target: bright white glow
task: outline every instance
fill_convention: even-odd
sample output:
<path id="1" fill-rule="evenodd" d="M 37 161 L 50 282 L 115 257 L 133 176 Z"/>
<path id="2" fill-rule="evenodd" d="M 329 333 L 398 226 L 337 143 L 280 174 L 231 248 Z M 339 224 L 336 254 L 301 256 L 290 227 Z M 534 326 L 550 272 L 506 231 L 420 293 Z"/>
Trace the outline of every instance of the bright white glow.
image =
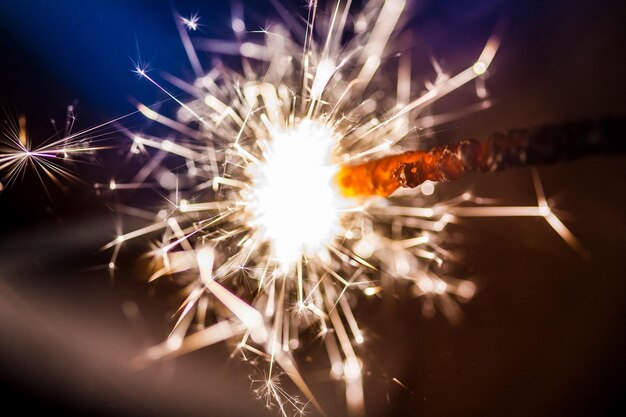
<path id="1" fill-rule="evenodd" d="M 551 213 L 551 211 L 549 207 L 547 206 L 540 206 L 538 209 L 540 215 L 546 217 L 550 215 Z"/>
<path id="2" fill-rule="evenodd" d="M 364 32 L 367 28 L 367 23 L 365 19 L 364 18 L 360 18 L 358 19 L 357 19 L 354 25 L 354 29 L 356 33 L 360 33 Z"/>
<path id="3" fill-rule="evenodd" d="M 312 256 L 317 255 L 326 250 L 326 246 L 340 230 L 340 215 L 338 210 L 341 197 L 333 181 L 337 168 L 332 163 L 332 153 L 336 140 L 330 127 L 321 125 L 306 119 L 289 130 L 274 132 L 265 160 L 251 171 L 255 188 L 252 205 L 254 219 L 252 221 L 261 231 L 264 239 L 270 241 L 272 253 L 284 269 L 290 269 L 302 255 Z"/>
<path id="4" fill-rule="evenodd" d="M 435 187 L 432 181 L 426 180 L 421 186 L 421 192 L 425 195 L 432 195 L 434 191 Z"/>
<path id="5" fill-rule="evenodd" d="M 140 112 L 147 118 L 151 120 L 157 120 L 159 116 L 158 113 L 146 106 L 142 104 L 138 104 L 137 107 Z M 144 70 L 138 70 L 139 75 L 144 76 L 146 75 Z"/>
<path id="6" fill-rule="evenodd" d="M 338 361 L 332 364 L 331 370 L 331 374 L 336 378 L 342 377 L 341 376 L 343 372 L 343 363 Z"/>
<path id="7" fill-rule="evenodd" d="M 186 27 L 189 30 L 195 31 L 198 27 L 198 23 L 200 18 L 197 14 L 193 14 L 188 18 L 181 17 L 181 21 Z"/>
<path id="8" fill-rule="evenodd" d="M 372 256 L 378 245 L 379 244 L 378 239 L 375 234 L 370 234 L 362 238 L 358 241 L 354 245 L 353 249 L 356 254 L 362 258 L 366 259 Z"/>
<path id="9" fill-rule="evenodd" d="M 239 33 L 243 32 L 245 29 L 245 24 L 242 19 L 236 18 L 232 20 L 232 24 L 231 25 L 234 32 Z"/>
<path id="10" fill-rule="evenodd" d="M 333 61 L 329 59 L 324 59 L 319 63 L 311 90 L 311 96 L 316 99 L 320 98 L 325 88 L 333 74 L 336 69 L 336 67 Z"/>
<path id="11" fill-rule="evenodd" d="M 473 282 L 469 281 L 464 281 L 459 284 L 459 285 L 456 290 L 456 293 L 460 296 L 466 299 L 470 299 L 471 298 L 475 295 L 476 291 L 476 286 Z"/>
<path id="12" fill-rule="evenodd" d="M 343 366 L 344 374 L 345 378 L 349 380 L 354 380 L 360 377 L 361 373 L 361 364 L 357 357 L 351 357 L 346 359 Z"/>
<path id="13" fill-rule="evenodd" d="M 198 250 L 197 255 L 198 269 L 199 267 L 202 282 L 206 284 L 207 283 L 213 281 L 212 270 L 213 269 L 214 253 L 212 249 L 208 247 L 205 247 Z"/>
<path id="14" fill-rule="evenodd" d="M 366 296 L 372 296 L 382 291 L 382 288 L 378 286 L 376 287 L 369 287 L 367 288 L 363 291 Z"/>
<path id="15" fill-rule="evenodd" d="M 167 140 L 163 140 L 161 144 L 161 148 L 165 151 L 169 151 L 172 149 L 173 145 L 173 143 L 169 140 L 165 139 Z"/>
<path id="16" fill-rule="evenodd" d="M 488 66 L 485 62 L 481 61 L 477 61 L 473 66 L 472 68 L 476 75 L 482 75 L 486 73 Z"/>

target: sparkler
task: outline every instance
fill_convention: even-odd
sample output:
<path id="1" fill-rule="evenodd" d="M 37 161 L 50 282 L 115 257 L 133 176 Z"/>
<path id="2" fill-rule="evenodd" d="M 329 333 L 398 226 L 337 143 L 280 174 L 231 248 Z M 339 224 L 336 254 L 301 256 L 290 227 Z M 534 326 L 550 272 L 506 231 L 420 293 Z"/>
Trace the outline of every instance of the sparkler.
<path id="1" fill-rule="evenodd" d="M 110 122 L 82 131 L 72 133 L 76 119 L 74 112 L 74 106 L 68 106 L 64 127 L 59 130 L 53 118 L 51 121 L 56 133 L 47 140 L 35 144 L 28 135 L 25 116 L 14 118 L 7 114 L 0 133 L 0 191 L 13 183 L 24 174 L 30 168 L 45 186 L 44 177 L 53 181 L 58 187 L 65 188 L 64 181 L 73 181 L 78 182 L 82 180 L 68 169 L 67 165 L 80 161 L 79 157 L 91 155 L 104 147 L 95 145 L 105 134 L 101 129 Z M 92 132 L 100 130 L 97 136 Z"/>
<path id="2" fill-rule="evenodd" d="M 352 306 L 360 295 L 373 296 L 403 282 L 424 300 L 427 312 L 437 305 L 453 320 L 459 315 L 454 299 L 471 299 L 476 289 L 472 282 L 439 275 L 437 270 L 450 255 L 439 232 L 463 216 L 542 216 L 573 247 L 584 249 L 552 211 L 536 178 L 538 205 L 526 207 L 483 206 L 488 201 L 466 193 L 447 201 L 431 202 L 435 183 L 423 182 L 416 191 L 402 189 L 383 199 L 398 187 L 380 192 L 355 192 L 344 180 L 348 171 L 404 150 L 406 144 L 421 138 L 415 126 L 462 115 L 433 115 L 432 103 L 486 74 L 500 44 L 497 35 L 489 39 L 476 62 L 451 77 L 436 66 L 437 77 L 422 90 L 413 86 L 408 55 L 393 41 L 401 31 L 406 5 L 405 0 L 369 0 L 361 10 L 351 10 L 351 1 L 337 1 L 325 20 L 320 17 L 317 0 L 311 1 L 305 27 L 278 4 L 277 8 L 285 21 L 260 31 L 264 42 L 247 41 L 242 13 L 235 13 L 232 23 L 236 41 L 196 40 L 195 48 L 241 56 L 241 72 L 219 64 L 205 73 L 187 31 L 197 28 L 198 17 L 176 19 L 179 32 L 197 79 L 191 84 L 167 74 L 166 80 L 193 98 L 183 101 L 141 67 L 136 72 L 169 96 L 179 107 L 175 119 L 138 104 L 139 112 L 178 133 L 176 137 L 163 138 L 126 130 L 132 154 L 147 153 L 153 156 L 131 182 L 97 186 L 115 191 L 153 186 L 146 181 L 152 176 L 169 194 L 168 205 L 156 214 L 154 223 L 119 235 L 104 248 L 114 249 L 109 268 L 114 272 L 121 247 L 128 241 L 161 232 L 160 240 L 150 253 L 155 269 L 149 281 L 174 275 L 183 285 L 185 297 L 169 338 L 137 359 L 140 364 L 181 354 L 223 341 L 233 342 L 233 353 L 249 361 L 256 357 L 267 364 L 261 381 L 255 380 L 253 391 L 275 405 L 282 416 L 304 413 L 304 405 L 280 386 L 279 375 L 287 375 L 316 409 L 322 410 L 298 369 L 296 352 L 305 336 L 317 335 L 327 351 L 329 376 L 345 385 L 347 409 L 352 416 L 364 414 L 363 374 L 368 365 L 359 359 L 359 347 L 368 338 L 353 315 Z M 164 162 L 167 154 L 180 159 L 183 163 L 170 171 Z M 487 107 L 482 80 L 477 107 Z M 360 181 L 372 181 L 372 177 L 358 175 Z"/>

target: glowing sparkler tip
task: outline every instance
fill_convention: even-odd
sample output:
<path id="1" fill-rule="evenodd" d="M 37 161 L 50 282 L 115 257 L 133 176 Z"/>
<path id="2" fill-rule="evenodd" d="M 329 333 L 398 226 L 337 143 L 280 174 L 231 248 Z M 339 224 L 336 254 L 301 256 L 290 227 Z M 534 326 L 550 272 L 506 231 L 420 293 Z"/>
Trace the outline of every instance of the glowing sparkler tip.
<path id="1" fill-rule="evenodd" d="M 332 152 L 337 140 L 330 127 L 308 120 L 304 120 L 291 129 L 273 131 L 269 150 L 265 161 L 254 166 L 251 173 L 255 185 L 250 208 L 256 225 L 266 240 L 270 242 L 274 256 L 278 259 L 283 269 L 289 270 L 302 255 L 319 256 L 341 230 L 339 224 L 340 217 L 339 212 L 342 202 L 338 192 L 332 184 L 336 169 L 332 162 Z"/>

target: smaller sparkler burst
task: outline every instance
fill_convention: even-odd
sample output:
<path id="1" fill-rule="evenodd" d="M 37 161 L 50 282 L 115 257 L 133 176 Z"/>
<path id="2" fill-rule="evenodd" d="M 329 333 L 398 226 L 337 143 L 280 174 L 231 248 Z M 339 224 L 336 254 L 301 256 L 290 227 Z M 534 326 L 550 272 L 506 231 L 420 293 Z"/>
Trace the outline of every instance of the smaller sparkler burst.
<path id="1" fill-rule="evenodd" d="M 342 180 L 350 169 L 403 151 L 439 124 L 465 114 L 434 114 L 432 103 L 477 79 L 477 103 L 469 109 L 489 107 L 483 80 L 500 44 L 497 36 L 490 38 L 475 62 L 451 77 L 435 63 L 435 79 L 420 85 L 412 79 L 409 52 L 396 42 L 405 21 L 405 0 L 370 0 L 359 10 L 351 10 L 351 1 L 337 1 L 321 19 L 316 0 L 311 2 L 304 27 L 281 6 L 276 6 L 284 21 L 247 35 L 242 11 L 236 9 L 232 22 L 235 40 L 191 40 L 188 33 L 198 28 L 197 16 L 176 19 L 180 35 L 197 79 L 190 84 L 168 74 L 165 80 L 192 97 L 182 100 L 140 67 L 136 72 L 169 96 L 179 107 L 175 119 L 139 103 L 138 111 L 176 133 L 165 138 L 143 132 L 125 131 L 130 141 L 131 155 L 144 154 L 150 158 L 132 181 L 95 185 L 115 191 L 153 186 L 150 176 L 169 193 L 167 205 L 154 215 L 154 222 L 140 229 L 120 233 L 106 248 L 114 248 L 109 270 L 114 271 L 121 247 L 129 240 L 161 233 L 159 242 L 150 253 L 155 267 L 149 281 L 172 275 L 185 287 L 185 297 L 169 339 L 138 358 L 139 363 L 172 357 L 223 341 L 233 342 L 233 354 L 267 364 L 261 378 L 253 379 L 253 392 L 275 406 L 282 416 L 304 412 L 304 404 L 281 387 L 279 375 L 287 375 L 315 409 L 322 410 L 297 367 L 297 351 L 304 338 L 319 338 L 328 355 L 327 367 L 329 377 L 345 384 L 347 410 L 355 416 L 364 413 L 363 374 L 368 365 L 359 358 L 359 348 L 368 339 L 351 310 L 360 296 L 372 296 L 405 284 L 413 295 L 424 297 L 424 311 L 431 315 L 436 305 L 453 320 L 460 314 L 454 300 L 470 300 L 477 289 L 471 281 L 442 276 L 438 271 L 450 254 L 440 232 L 463 216 L 542 216 L 570 245 L 582 247 L 551 210 L 536 177 L 538 205 L 526 207 L 484 207 L 488 201 L 466 193 L 447 201 L 435 201 L 433 182 L 425 181 L 415 190 L 357 193 Z M 205 73 L 195 48 L 241 56 L 240 72 L 219 63 Z M 173 170 L 165 159 L 170 156 L 181 161 Z"/>
<path id="2" fill-rule="evenodd" d="M 106 134 L 101 129 L 104 125 L 97 126 L 84 131 L 73 133 L 76 117 L 74 113 L 74 105 L 69 105 L 67 111 L 64 126 L 60 129 L 53 118 L 51 122 L 55 132 L 53 136 L 43 141 L 33 141 L 28 133 L 26 116 L 13 117 L 9 112 L 5 112 L 5 116 L 0 133 L 0 191 L 14 183 L 30 169 L 35 173 L 45 187 L 44 177 L 49 179 L 64 190 L 66 181 L 82 182 L 82 180 L 67 168 L 73 163 L 83 161 L 103 147 L 94 144 Z M 96 136 L 92 133 L 100 129 Z"/>
<path id="3" fill-rule="evenodd" d="M 184 26 L 189 30 L 190 30 L 194 31 L 198 29 L 199 23 L 200 18 L 197 13 L 193 13 L 189 18 L 183 17 L 181 15 L 180 19 Z"/>

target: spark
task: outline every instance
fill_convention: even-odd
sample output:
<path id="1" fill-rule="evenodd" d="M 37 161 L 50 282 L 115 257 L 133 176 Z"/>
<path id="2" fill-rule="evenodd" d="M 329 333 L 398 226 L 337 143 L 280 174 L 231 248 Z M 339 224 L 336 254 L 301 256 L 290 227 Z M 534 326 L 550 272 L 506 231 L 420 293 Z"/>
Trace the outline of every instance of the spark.
<path id="1" fill-rule="evenodd" d="M 189 18 L 186 18 L 181 16 L 180 18 L 181 22 L 188 30 L 195 31 L 198 29 L 200 18 L 197 13 L 193 13 Z"/>
<path id="2" fill-rule="evenodd" d="M 105 147 L 94 145 L 106 138 L 107 134 L 102 128 L 116 121 L 115 120 L 80 132 L 72 133 L 73 128 L 76 118 L 74 111 L 74 106 L 68 106 L 65 127 L 46 140 L 32 141 L 27 129 L 27 119 L 23 115 L 16 118 L 7 112 L 0 134 L 0 190 L 14 183 L 30 169 L 34 172 L 45 188 L 44 178 L 47 178 L 61 188 L 65 188 L 65 181 L 81 182 L 81 179 L 66 167 L 71 164 L 85 161 L 85 156 L 90 156 Z M 52 125 L 56 128 L 56 124 L 53 118 Z"/>
<path id="3" fill-rule="evenodd" d="M 289 417 L 286 405 L 290 406 L 295 410 L 298 415 L 304 415 L 305 411 L 306 403 L 302 401 L 296 396 L 291 394 L 281 386 L 281 380 L 282 372 L 271 376 L 262 373 L 259 378 L 251 378 L 252 391 L 257 399 L 263 400 L 267 408 L 270 409 L 275 406 L 279 408 L 280 415 L 284 417 Z"/>
<path id="4" fill-rule="evenodd" d="M 395 377 L 391 380 L 406 390 L 413 395 L 415 394 L 412 390 L 408 388 L 405 384 L 398 379 L 398 378 Z"/>
<path id="5" fill-rule="evenodd" d="M 154 157 L 129 183 L 113 181 L 107 187 L 114 192 L 162 184 L 169 203 L 154 216 L 155 221 L 141 228 L 119 233 L 104 249 L 113 249 L 112 272 L 121 247 L 128 241 L 160 234 L 159 242 L 150 252 L 156 267 L 150 281 L 170 275 L 184 282 L 186 296 L 169 339 L 142 356 L 143 362 L 171 357 L 223 341 L 235 341 L 233 353 L 253 363 L 264 362 L 268 365 L 260 379 L 253 380 L 253 392 L 285 415 L 304 413 L 306 403 L 322 411 L 296 364 L 301 339 L 314 330 L 328 351 L 328 377 L 344 384 L 348 412 L 355 416 L 364 414 L 363 380 L 369 366 L 359 355 L 367 339 L 352 310 L 360 294 L 370 297 L 385 294 L 387 280 L 410 287 L 429 306 L 437 305 L 453 321 L 460 313 L 453 300 L 468 300 L 477 292 L 474 282 L 437 275 L 440 266 L 452 258 L 444 235 L 439 233 L 462 217 L 491 216 L 542 216 L 570 243 L 577 242 L 548 206 L 541 190 L 536 207 L 498 207 L 467 193 L 447 201 L 437 201 L 437 183 L 428 181 L 415 190 L 396 190 L 390 197 L 353 195 L 342 188 L 337 176 L 343 167 L 402 152 L 407 143 L 420 139 L 412 125 L 421 119 L 428 129 L 489 105 L 483 78 L 476 103 L 457 113 L 437 114 L 432 104 L 479 77 L 485 77 L 501 41 L 495 35 L 488 39 L 479 57 L 466 68 L 450 74 L 434 62 L 434 80 L 420 84 L 411 77 L 410 58 L 394 59 L 403 47 L 397 43 L 406 9 L 405 0 L 369 0 L 362 11 L 353 9 L 351 2 L 338 1 L 328 14 L 319 14 L 317 1 L 309 1 L 307 25 L 303 28 L 280 4 L 277 9 L 284 20 L 252 34 L 265 37 L 263 43 L 246 39 L 244 15 L 238 9 L 230 23 L 237 39 L 234 43 L 216 40 L 200 41 L 195 45 L 215 53 L 240 55 L 242 72 L 221 65 L 204 73 L 186 30 L 178 31 L 197 78 L 191 84 L 167 75 L 164 79 L 191 96 L 187 100 L 138 66 L 135 72 L 164 93 L 179 107 L 174 118 L 139 103 L 138 112 L 174 132 L 166 138 L 124 130 L 131 144 L 129 159 L 141 152 Z M 289 378 L 307 399 L 304 404 L 281 387 L 281 378 Z M 176 22 L 194 31 L 198 22 L 195 15 Z M 203 330 L 194 332 L 193 319 L 201 316 Z M 170 170 L 165 157 L 182 162 Z"/>

